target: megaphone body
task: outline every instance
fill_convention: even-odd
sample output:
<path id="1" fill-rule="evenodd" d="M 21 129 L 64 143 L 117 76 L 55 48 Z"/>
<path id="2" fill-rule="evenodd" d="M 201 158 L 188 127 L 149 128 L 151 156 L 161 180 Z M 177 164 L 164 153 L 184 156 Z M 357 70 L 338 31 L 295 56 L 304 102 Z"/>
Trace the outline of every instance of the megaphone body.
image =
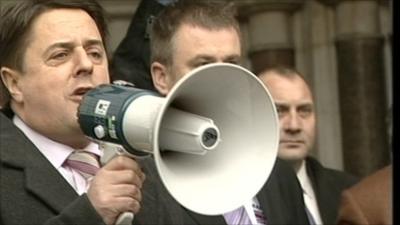
<path id="1" fill-rule="evenodd" d="M 192 211 L 205 215 L 219 215 L 234 210 L 252 199 L 264 185 L 270 174 L 276 159 L 279 140 L 279 128 L 276 110 L 270 94 L 254 74 L 237 65 L 222 63 L 215 63 L 200 67 L 192 71 L 179 80 L 166 97 L 161 97 L 152 92 L 134 88 L 115 85 L 103 85 L 88 92 L 83 99 L 78 111 L 78 118 L 82 129 L 86 135 L 97 140 L 122 145 L 129 154 L 141 156 L 152 154 L 158 171 L 163 183 L 172 196 L 182 205 Z"/>
<path id="2" fill-rule="evenodd" d="M 85 103 L 80 106 L 79 113 L 79 118 L 80 124 L 85 124 L 82 128 L 84 132 L 90 136 L 102 141 L 120 144 L 127 148 L 129 152 L 136 156 L 142 156 L 153 152 L 153 139 L 158 113 L 164 104 L 165 98 L 156 96 L 155 93 L 145 90 L 117 85 L 102 85 L 90 92 L 85 97 Z M 160 146 L 162 146 L 164 151 L 170 150 L 188 153 L 204 155 L 207 150 L 211 150 L 217 146 L 219 134 L 218 128 L 213 123 L 211 119 L 177 109 L 173 107 L 168 107 L 163 117 L 162 133 L 160 136 Z"/>

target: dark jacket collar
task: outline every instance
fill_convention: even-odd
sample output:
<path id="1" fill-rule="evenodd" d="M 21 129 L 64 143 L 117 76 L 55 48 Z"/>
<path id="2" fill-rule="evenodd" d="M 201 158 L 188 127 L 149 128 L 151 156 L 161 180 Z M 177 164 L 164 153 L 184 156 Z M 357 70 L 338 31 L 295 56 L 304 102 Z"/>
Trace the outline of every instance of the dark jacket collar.
<path id="1" fill-rule="evenodd" d="M 27 137 L 13 124 L 11 119 L 6 117 L 3 113 L 0 113 L 0 153 L 1 167 L 17 170 L 21 171 L 21 175 L 25 181 L 25 187 L 26 191 L 31 193 L 39 198 L 54 210 L 60 212 L 63 208 L 77 197 L 77 194 L 65 179 L 61 175 L 41 153 Z"/>

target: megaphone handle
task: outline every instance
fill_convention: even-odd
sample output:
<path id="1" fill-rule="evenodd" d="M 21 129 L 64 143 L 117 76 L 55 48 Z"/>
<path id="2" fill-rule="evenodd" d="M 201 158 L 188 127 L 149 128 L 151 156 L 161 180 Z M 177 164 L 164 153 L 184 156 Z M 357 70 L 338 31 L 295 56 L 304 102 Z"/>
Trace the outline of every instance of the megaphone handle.
<path id="1" fill-rule="evenodd" d="M 134 214 L 131 212 L 125 212 L 121 214 L 120 214 L 115 224 L 118 225 L 132 225 L 132 222 L 134 218 Z"/>
<path id="2" fill-rule="evenodd" d="M 129 155 L 121 146 L 109 143 L 103 142 L 102 142 L 98 144 L 103 150 L 103 155 L 101 158 L 101 163 L 104 164 L 106 163 L 118 155 L 126 155 L 132 157 L 132 155 Z M 116 225 L 132 225 L 132 222 L 134 218 L 134 214 L 131 212 L 124 212 L 118 216 L 117 220 L 115 224 Z"/>

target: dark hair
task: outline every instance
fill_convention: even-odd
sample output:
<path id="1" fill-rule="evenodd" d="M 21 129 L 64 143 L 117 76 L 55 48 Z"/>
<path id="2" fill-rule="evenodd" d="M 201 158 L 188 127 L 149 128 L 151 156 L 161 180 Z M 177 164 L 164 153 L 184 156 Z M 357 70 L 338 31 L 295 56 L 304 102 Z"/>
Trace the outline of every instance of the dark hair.
<path id="1" fill-rule="evenodd" d="M 81 9 L 88 13 L 94 20 L 98 28 L 104 43 L 106 43 L 108 32 L 103 9 L 95 0 L 24 0 L 3 9 L 0 14 L 0 67 L 7 66 L 14 69 L 22 70 L 23 58 L 26 49 L 27 39 L 33 22 L 38 16 L 47 11 L 53 9 L 65 8 L 74 9 Z"/>
<path id="2" fill-rule="evenodd" d="M 233 3 L 220 0 L 209 1 L 205 0 L 179 0 L 178 2 L 168 5 L 154 20 L 150 36 L 151 44 L 151 62 L 157 61 L 164 64 L 169 65 L 172 63 L 173 46 L 173 37 L 182 24 L 188 24 L 212 30 L 217 30 L 231 27 L 235 29 L 240 37 L 240 30 L 237 18 L 236 9 Z"/>
<path id="3" fill-rule="evenodd" d="M 80 9 L 88 13 L 92 17 L 96 24 L 105 45 L 107 41 L 108 30 L 103 8 L 94 0 L 24 0 L 12 5 L 8 5 L 1 10 L 0 15 L 0 68 L 5 66 L 16 70 L 23 71 L 23 61 L 32 25 L 36 18 L 43 13 L 52 9 L 60 9 L 64 8 L 69 9 Z M 0 91 L 6 92 L 6 89 L 0 81 Z"/>

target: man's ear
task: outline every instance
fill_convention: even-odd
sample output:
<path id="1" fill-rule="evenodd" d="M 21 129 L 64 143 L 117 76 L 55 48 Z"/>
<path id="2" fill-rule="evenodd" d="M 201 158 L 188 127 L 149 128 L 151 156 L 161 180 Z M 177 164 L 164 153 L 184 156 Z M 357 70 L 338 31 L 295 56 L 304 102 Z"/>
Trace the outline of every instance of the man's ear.
<path id="1" fill-rule="evenodd" d="M 168 79 L 167 68 L 162 64 L 158 62 L 153 62 L 151 65 L 151 72 L 153 84 L 154 86 L 161 95 L 165 96 L 168 94 L 169 90 L 168 83 Z"/>
<path id="2" fill-rule="evenodd" d="M 13 69 L 11 69 L 7 67 L 1 67 L 0 72 L 1 78 L 5 87 L 6 88 L 7 88 L 10 95 L 13 100 L 17 102 L 22 102 L 23 100 L 23 94 L 21 91 L 20 83 L 19 83 L 21 75 L 20 72 L 17 71 Z"/>

